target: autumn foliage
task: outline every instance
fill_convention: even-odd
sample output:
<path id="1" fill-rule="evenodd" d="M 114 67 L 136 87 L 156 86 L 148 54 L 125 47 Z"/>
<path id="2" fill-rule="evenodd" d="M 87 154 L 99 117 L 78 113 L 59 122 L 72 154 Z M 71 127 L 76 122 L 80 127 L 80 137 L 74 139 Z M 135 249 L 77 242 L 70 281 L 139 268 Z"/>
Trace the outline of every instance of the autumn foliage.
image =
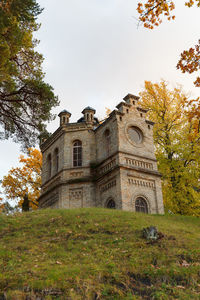
<path id="1" fill-rule="evenodd" d="M 200 216 L 200 171 L 199 167 L 200 163 L 200 143 L 199 118 L 188 119 L 188 107 L 190 102 L 187 95 L 183 92 L 181 87 L 170 90 L 166 82 L 162 81 L 154 84 L 146 80 L 144 89 L 140 94 L 141 98 L 140 103 L 144 108 L 148 110 L 148 118 L 155 122 L 154 129 L 154 142 L 156 149 L 156 157 L 158 161 L 159 170 L 162 174 L 163 184 L 163 193 L 165 209 L 172 212 L 185 215 L 193 215 Z"/>
<path id="2" fill-rule="evenodd" d="M 145 0 L 147 1 L 140 2 L 138 3 L 137 10 L 139 14 L 139 23 L 143 24 L 144 28 L 153 29 L 158 26 L 162 23 L 163 18 L 167 18 L 167 20 L 174 20 L 175 18 L 174 12 L 175 8 L 175 4 L 174 1 L 164 0 Z M 182 71 L 183 73 L 187 72 L 189 74 L 200 70 L 200 39 L 197 44 L 193 47 L 188 50 L 184 50 L 181 54 L 181 56 L 178 62 L 176 67 Z M 194 117 L 200 117 L 200 104 L 199 97 L 193 101 L 193 107 L 190 114 L 190 119 Z M 182 2 L 189 8 L 195 5 L 200 8 L 200 0 L 188 0 Z M 194 83 L 195 87 L 200 87 L 200 78 L 198 75 Z"/>
<path id="3" fill-rule="evenodd" d="M 151 29 L 152 29 L 156 26 L 160 25 L 162 22 L 162 17 L 166 17 L 169 21 L 175 19 L 175 15 L 171 12 L 175 10 L 175 5 L 174 1 L 168 0 L 147 0 L 142 2 L 144 2 L 145 3 L 140 2 L 138 3 L 137 10 L 139 14 L 139 21 L 143 23 L 144 27 Z M 188 0 L 190 1 L 185 1 L 185 6 L 190 7 L 191 7 L 196 3 L 197 7 L 200 7 L 200 0 Z"/>
<path id="4" fill-rule="evenodd" d="M 32 209 L 36 209 L 38 206 L 38 198 L 40 194 L 41 180 L 42 155 L 39 149 L 29 148 L 28 152 L 28 156 L 21 155 L 19 159 L 20 164 L 23 166 L 21 167 L 12 168 L 8 173 L 8 175 L 3 177 L 2 185 L 4 192 L 9 200 L 16 200 L 18 205 L 21 207 L 24 200 L 25 195 L 28 195 L 29 202 Z"/>
<path id="5" fill-rule="evenodd" d="M 160 18 L 164 15 L 168 20 L 175 19 L 175 16 L 170 13 L 175 9 L 175 5 L 173 1 L 168 1 L 162 0 L 164 1 L 158 0 L 149 0 L 144 3 L 144 4 L 140 2 L 138 4 L 137 10 L 140 16 L 139 21 L 143 23 L 144 27 L 151 29 L 152 29 L 162 23 L 162 18 Z"/>

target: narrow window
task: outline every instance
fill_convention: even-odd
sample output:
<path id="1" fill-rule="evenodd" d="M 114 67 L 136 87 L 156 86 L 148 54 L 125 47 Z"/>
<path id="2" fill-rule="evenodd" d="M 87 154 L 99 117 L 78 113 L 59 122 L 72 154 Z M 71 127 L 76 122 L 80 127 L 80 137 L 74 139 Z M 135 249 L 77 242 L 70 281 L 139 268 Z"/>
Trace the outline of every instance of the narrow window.
<path id="1" fill-rule="evenodd" d="M 51 154 L 49 154 L 47 158 L 47 178 L 49 179 L 51 177 L 52 165 Z"/>
<path id="2" fill-rule="evenodd" d="M 135 202 L 135 211 L 138 212 L 148 213 L 148 208 L 147 203 L 144 198 L 140 197 L 138 197 Z"/>
<path id="3" fill-rule="evenodd" d="M 73 145 L 73 165 L 74 167 L 78 167 L 82 166 L 82 145 L 81 141 L 78 140 L 74 142 Z"/>
<path id="4" fill-rule="evenodd" d="M 127 108 L 126 112 L 129 113 L 129 110 Z"/>
<path id="5" fill-rule="evenodd" d="M 59 169 L 59 152 L 58 148 L 56 148 L 54 154 L 54 161 L 55 173 L 57 173 Z"/>
<path id="6" fill-rule="evenodd" d="M 106 151 L 106 155 L 109 156 L 110 154 L 110 146 L 111 142 L 110 131 L 109 129 L 106 129 L 104 134 L 105 136 L 105 145 L 106 143 L 105 147 Z"/>

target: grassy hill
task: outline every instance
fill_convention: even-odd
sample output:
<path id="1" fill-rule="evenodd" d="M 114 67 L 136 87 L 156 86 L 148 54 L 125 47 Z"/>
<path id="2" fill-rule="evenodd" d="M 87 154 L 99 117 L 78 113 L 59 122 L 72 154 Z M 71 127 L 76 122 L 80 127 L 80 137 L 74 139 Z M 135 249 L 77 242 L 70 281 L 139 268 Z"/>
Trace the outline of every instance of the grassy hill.
<path id="1" fill-rule="evenodd" d="M 11 216 L 0 216 L 0 299 L 26 300 L 57 299 L 130 299 L 200 299 L 200 219 L 193 217 L 146 215 L 107 209 L 95 209 L 68 210 L 43 210 Z M 141 228 L 154 225 L 164 234 L 164 238 L 153 244 L 147 242 L 141 235 Z"/>

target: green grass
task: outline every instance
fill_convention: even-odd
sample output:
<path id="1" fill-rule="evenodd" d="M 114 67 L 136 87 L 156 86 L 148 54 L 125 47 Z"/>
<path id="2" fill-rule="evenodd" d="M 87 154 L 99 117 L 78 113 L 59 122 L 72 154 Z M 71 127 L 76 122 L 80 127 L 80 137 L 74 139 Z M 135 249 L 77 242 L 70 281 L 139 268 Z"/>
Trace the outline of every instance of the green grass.
<path id="1" fill-rule="evenodd" d="M 0 299 L 24 300 L 29 299 L 93 299 L 160 299 L 200 299 L 200 219 L 195 217 L 146 215 L 107 209 L 91 209 L 57 210 L 43 210 L 11 216 L 0 216 Z M 142 228 L 153 225 L 164 234 L 164 238 L 153 244 L 148 243 L 142 237 L 141 232 Z"/>

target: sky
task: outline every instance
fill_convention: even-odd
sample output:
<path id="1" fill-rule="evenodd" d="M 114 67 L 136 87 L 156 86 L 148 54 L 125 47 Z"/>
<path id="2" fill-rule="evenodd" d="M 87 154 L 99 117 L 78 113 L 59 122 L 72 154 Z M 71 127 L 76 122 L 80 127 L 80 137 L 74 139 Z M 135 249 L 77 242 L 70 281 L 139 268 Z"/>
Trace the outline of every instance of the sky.
<path id="1" fill-rule="evenodd" d="M 179 84 L 183 85 L 184 90 L 190 93 L 192 98 L 199 96 L 199 89 L 194 87 L 193 82 L 197 74 L 182 74 L 176 67 L 181 52 L 196 44 L 200 36 L 198 28 L 200 28 L 200 8 L 186 8 L 183 0 L 176 0 L 176 20 L 170 22 L 164 21 L 161 26 L 153 30 L 148 30 L 138 25 L 136 8 L 138 1 L 130 0 L 52 0 L 38 0 L 38 3 L 45 9 L 39 17 L 41 28 L 34 36 L 41 41 L 37 49 L 44 57 L 43 69 L 46 74 L 45 79 L 53 88 L 60 101 L 60 106 L 52 111 L 55 115 L 65 108 L 73 114 L 70 121 L 74 122 L 81 117 L 81 111 L 88 105 L 96 109 L 96 116 L 102 119 L 105 115 L 105 106 L 113 110 L 126 94 L 130 93 L 138 95 L 144 85 L 145 79 L 154 82 L 158 82 L 162 79 L 167 80 L 172 88 Z M 13 167 L 17 166 L 18 158 L 21 153 L 19 145 L 11 141 L 0 141 L 0 180 Z M 48 127 L 49 132 L 54 132 L 59 126 L 58 116 Z"/>

